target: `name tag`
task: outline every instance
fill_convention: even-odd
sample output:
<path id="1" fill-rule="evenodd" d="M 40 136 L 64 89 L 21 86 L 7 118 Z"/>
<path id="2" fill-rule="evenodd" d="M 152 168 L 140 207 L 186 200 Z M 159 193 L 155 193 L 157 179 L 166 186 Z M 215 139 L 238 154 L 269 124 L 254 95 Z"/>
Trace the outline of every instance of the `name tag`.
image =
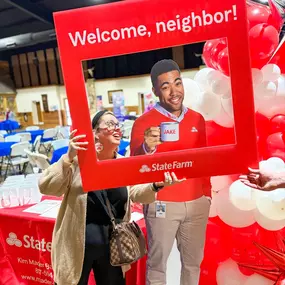
<path id="1" fill-rule="evenodd" d="M 160 203 L 156 203 L 155 208 L 156 206 L 156 217 L 159 218 L 165 218 L 166 216 L 166 204 L 164 203 L 158 202 Z"/>

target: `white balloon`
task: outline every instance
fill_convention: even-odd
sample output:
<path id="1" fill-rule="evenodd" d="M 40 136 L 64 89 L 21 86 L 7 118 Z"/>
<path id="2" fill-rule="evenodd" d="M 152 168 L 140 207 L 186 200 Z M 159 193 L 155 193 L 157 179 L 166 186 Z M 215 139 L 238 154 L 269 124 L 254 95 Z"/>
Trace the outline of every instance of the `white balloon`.
<path id="1" fill-rule="evenodd" d="M 212 197 L 211 204 L 210 208 L 209 217 L 216 217 L 218 215 L 217 212 L 217 195 L 218 195 L 217 193 L 212 191 Z"/>
<path id="2" fill-rule="evenodd" d="M 212 191 L 215 192 L 224 191 L 222 190 L 226 189 L 228 190 L 232 182 L 231 176 L 227 175 L 222 175 L 224 176 L 215 176 L 211 177 L 211 179 Z"/>
<path id="3" fill-rule="evenodd" d="M 197 83 L 201 90 L 206 91 L 211 90 L 211 88 L 208 82 L 208 75 L 209 73 L 214 71 L 214 69 L 210 68 L 204 68 L 200 70 L 195 74 L 194 81 Z"/>
<path id="4" fill-rule="evenodd" d="M 270 81 L 265 81 L 255 86 L 254 90 L 254 94 L 255 98 L 259 99 L 264 97 L 268 97 L 275 96 L 277 91 L 277 87 L 275 83 Z"/>
<path id="5" fill-rule="evenodd" d="M 285 220 L 285 189 L 278 189 L 276 190 L 268 193 L 268 195 L 264 195 L 264 196 L 257 199 L 256 201 L 256 205 L 259 212 L 265 217 L 271 220 L 278 221 L 280 221 Z"/>
<path id="6" fill-rule="evenodd" d="M 226 94 L 230 91 L 231 87 L 230 79 L 222 74 L 221 74 L 215 78 L 211 81 L 211 87 L 213 92 L 218 95 L 222 95 Z"/>
<path id="7" fill-rule="evenodd" d="M 262 71 L 256 68 L 252 68 L 252 77 L 253 85 L 258 85 L 262 83 L 263 79 L 263 75 Z"/>
<path id="8" fill-rule="evenodd" d="M 214 80 L 217 80 L 222 78 L 222 73 L 218 71 L 213 69 L 212 71 L 207 74 L 207 76 L 208 84 L 211 85 Z"/>
<path id="9" fill-rule="evenodd" d="M 232 98 L 232 93 L 231 88 L 228 92 L 223 95 L 222 96 L 223 99 L 227 99 Z"/>
<path id="10" fill-rule="evenodd" d="M 268 171 L 272 172 L 276 171 L 280 171 L 284 170 L 285 166 L 285 164 L 283 160 L 279 158 L 275 157 L 272 157 L 265 161 L 261 161 L 259 164 L 259 166 L 260 170 L 264 171 Z"/>
<path id="11" fill-rule="evenodd" d="M 260 275 L 255 273 L 255 274 L 252 275 L 247 278 L 244 284 L 245 285 L 271 285 L 275 284 L 275 282 Z"/>
<path id="12" fill-rule="evenodd" d="M 270 169 L 274 171 L 277 170 L 275 171 L 282 170 L 280 171 L 284 170 L 285 166 L 285 162 L 280 158 L 276 157 L 272 157 L 270 158 L 265 162 L 273 168 Z"/>
<path id="13" fill-rule="evenodd" d="M 268 64 L 264 66 L 263 67 L 261 70 L 263 74 L 263 80 L 266 81 L 273 81 L 273 82 L 277 81 L 281 74 L 281 71 L 279 67 L 275 64 Z"/>
<path id="14" fill-rule="evenodd" d="M 197 103 L 193 106 L 193 110 L 194 110 L 202 114 L 206 121 L 207 120 L 211 120 L 215 118 L 220 112 L 222 107 L 220 97 L 211 92 L 202 92 L 200 97 Z"/>
<path id="15" fill-rule="evenodd" d="M 268 197 L 268 193 L 270 192 L 261 191 L 263 190 L 252 189 L 252 198 L 255 202 L 259 199 L 266 197 Z"/>
<path id="16" fill-rule="evenodd" d="M 217 115 L 213 120 L 214 122 L 223 127 L 230 128 L 232 128 L 234 126 L 234 122 L 233 118 L 230 117 L 226 112 L 222 106 L 220 114 Z"/>
<path id="17" fill-rule="evenodd" d="M 270 119 L 276 115 L 283 114 L 283 113 L 285 109 L 285 96 L 270 96 L 272 97 L 265 96 L 267 97 L 263 97 L 262 100 L 259 100 L 258 105 L 258 112 Z"/>
<path id="18" fill-rule="evenodd" d="M 285 226 L 285 220 L 278 221 L 269 219 L 261 214 L 258 209 L 255 209 L 254 212 L 254 216 L 257 223 L 262 227 L 267 230 L 272 231 L 277 231 L 283 229 Z"/>
<path id="19" fill-rule="evenodd" d="M 239 180 L 233 182 L 229 189 L 229 194 L 230 200 L 235 207 L 243 211 L 248 211 L 252 210 L 256 208 L 256 203 L 252 194 L 252 189 L 249 187 L 245 185 Z"/>
<path id="20" fill-rule="evenodd" d="M 223 191 L 218 193 L 217 198 L 217 212 L 221 220 L 228 225 L 233 226 L 231 227 L 241 228 L 249 226 L 253 224 L 254 224 L 255 220 L 254 218 L 253 211 L 242 211 L 237 208 L 230 202 L 229 198 L 229 194 L 227 191 Z"/>
<path id="21" fill-rule="evenodd" d="M 257 112 L 259 108 L 259 105 L 261 100 L 258 99 L 260 98 L 254 97 L 254 106 L 255 112 Z"/>
<path id="22" fill-rule="evenodd" d="M 184 89 L 184 98 L 183 105 L 191 109 L 193 109 L 193 106 L 195 106 L 199 100 L 201 95 L 201 90 L 198 85 L 194 80 L 187 78 L 182 78 Z"/>
<path id="23" fill-rule="evenodd" d="M 277 83 L 276 81 L 277 87 L 277 91 L 276 95 L 279 96 L 285 96 L 285 78 L 282 74 L 278 79 Z"/>
<path id="24" fill-rule="evenodd" d="M 231 259 L 229 259 L 222 263 L 221 263 L 217 269 L 216 276 L 216 280 L 218 285 L 243 285 L 245 280 L 246 280 L 246 276 L 241 273 L 236 262 L 235 262 Z"/>
<path id="25" fill-rule="evenodd" d="M 225 111 L 229 116 L 230 117 L 233 119 L 234 118 L 234 114 L 233 105 L 232 98 L 228 98 L 226 99 L 222 97 L 221 100 L 222 107 L 223 107 Z"/>

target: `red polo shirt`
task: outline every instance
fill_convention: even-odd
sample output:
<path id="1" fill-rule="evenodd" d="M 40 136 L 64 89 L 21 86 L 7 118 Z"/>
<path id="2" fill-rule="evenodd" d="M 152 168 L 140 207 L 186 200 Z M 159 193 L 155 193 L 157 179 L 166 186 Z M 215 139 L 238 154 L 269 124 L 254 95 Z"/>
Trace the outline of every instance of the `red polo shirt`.
<path id="1" fill-rule="evenodd" d="M 167 152 L 175 150 L 181 150 L 204 147 L 206 146 L 206 140 L 205 121 L 201 114 L 189 109 L 184 115 L 184 117 L 179 124 L 179 141 L 173 142 L 165 142 L 158 146 L 157 147 L 156 152 Z M 157 199 L 163 201 L 182 202 L 194 200 L 201 197 L 202 195 L 211 196 L 211 187 L 209 178 L 192 178 L 194 179 L 189 179 L 182 183 L 168 187 L 160 191 L 157 196 Z M 146 155 L 143 147 L 145 130 L 151 127 L 158 126 L 163 122 L 176 122 L 173 119 L 163 114 L 154 108 L 150 111 L 144 114 L 136 120 L 133 126 L 130 145 L 131 155 Z"/>

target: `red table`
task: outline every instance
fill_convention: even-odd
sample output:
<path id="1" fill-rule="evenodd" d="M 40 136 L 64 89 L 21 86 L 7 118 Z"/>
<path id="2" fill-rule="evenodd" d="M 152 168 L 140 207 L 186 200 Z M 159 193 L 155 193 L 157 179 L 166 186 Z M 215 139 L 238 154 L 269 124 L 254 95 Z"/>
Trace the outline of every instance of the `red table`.
<path id="1" fill-rule="evenodd" d="M 0 285 L 27 285 L 54 284 L 53 279 L 53 272 L 51 266 L 51 258 L 50 254 L 52 234 L 55 220 L 51 218 L 41 217 L 36 214 L 26 213 L 22 211 L 31 205 L 21 207 L 0 209 Z M 132 265 L 132 269 L 127 274 L 126 280 L 127 285 L 145 285 L 145 265 L 146 257 Z M 138 222 L 145 234 L 146 232 L 144 219 Z M 95 285 L 94 279 L 91 277 L 88 285 Z"/>

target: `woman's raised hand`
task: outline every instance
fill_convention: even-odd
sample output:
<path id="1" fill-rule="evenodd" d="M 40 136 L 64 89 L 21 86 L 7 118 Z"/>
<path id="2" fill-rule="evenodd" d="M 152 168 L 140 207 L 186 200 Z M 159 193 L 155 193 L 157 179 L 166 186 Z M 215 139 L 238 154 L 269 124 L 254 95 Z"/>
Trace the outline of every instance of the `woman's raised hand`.
<path id="1" fill-rule="evenodd" d="M 72 162 L 73 160 L 77 155 L 79 150 L 85 151 L 87 148 L 88 143 L 87 141 L 79 142 L 80 139 L 86 138 L 86 135 L 80 135 L 76 136 L 75 133 L 76 135 L 77 130 L 73 130 L 70 134 L 69 141 L 69 146 L 67 154 L 69 161 Z"/>

